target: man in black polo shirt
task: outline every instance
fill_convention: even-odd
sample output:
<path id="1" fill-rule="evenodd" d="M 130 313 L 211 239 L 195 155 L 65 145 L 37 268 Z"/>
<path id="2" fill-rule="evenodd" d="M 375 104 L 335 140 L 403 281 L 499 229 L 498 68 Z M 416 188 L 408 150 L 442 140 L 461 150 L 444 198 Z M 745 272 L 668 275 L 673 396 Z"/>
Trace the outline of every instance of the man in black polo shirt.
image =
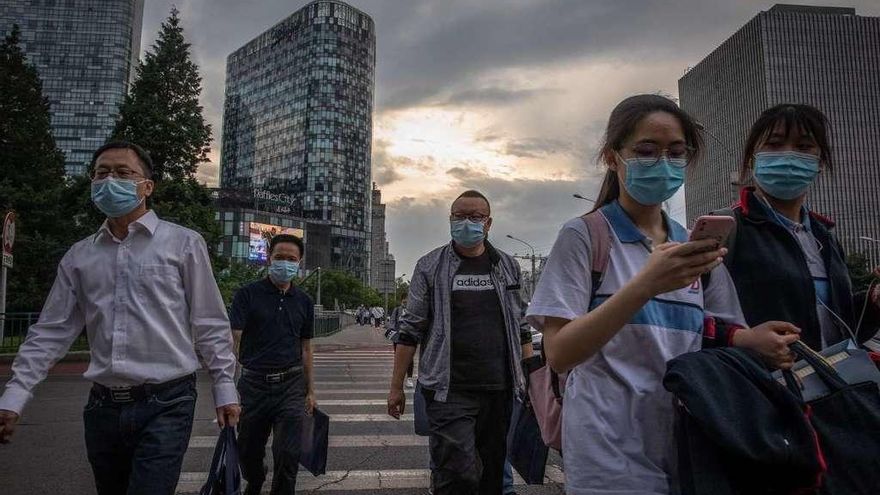
<path id="1" fill-rule="evenodd" d="M 314 306 L 312 300 L 292 283 L 297 276 L 304 248 L 302 240 L 292 235 L 276 235 L 269 243 L 269 277 L 240 288 L 234 298 L 230 317 L 235 343 L 235 349 L 242 367 L 238 388 L 241 399 L 242 413 L 239 425 L 239 441 L 242 473 L 248 484 L 245 495 L 259 494 L 266 476 L 264 453 L 269 434 L 273 434 L 273 453 L 274 467 L 271 495 L 294 495 L 299 462 L 303 414 L 312 414 L 315 404 L 312 369 L 313 361 L 310 340 L 313 335 Z"/>

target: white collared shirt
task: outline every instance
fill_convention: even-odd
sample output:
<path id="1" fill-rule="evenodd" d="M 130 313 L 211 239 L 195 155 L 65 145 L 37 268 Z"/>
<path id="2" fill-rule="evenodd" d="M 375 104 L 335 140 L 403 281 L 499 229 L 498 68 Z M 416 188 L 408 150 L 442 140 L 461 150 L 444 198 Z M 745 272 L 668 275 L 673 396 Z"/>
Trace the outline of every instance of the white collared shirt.
<path id="1" fill-rule="evenodd" d="M 230 326 L 224 304 L 215 281 L 204 240 L 197 232 L 159 219 L 152 210 L 128 226 L 130 231 L 124 240 L 115 239 L 106 221 L 96 234 L 76 243 L 61 260 L 55 281 L 37 323 L 32 326 L 13 363 L 13 376 L 0 400 L 0 408 L 20 413 L 32 396 L 34 387 L 45 378 L 49 370 L 67 351 L 84 327 L 87 331 L 91 359 L 84 378 L 108 387 L 166 382 L 192 373 L 200 367 L 195 350 L 199 351 L 213 379 L 213 394 L 216 407 L 239 402 L 233 378 L 235 366 Z"/>

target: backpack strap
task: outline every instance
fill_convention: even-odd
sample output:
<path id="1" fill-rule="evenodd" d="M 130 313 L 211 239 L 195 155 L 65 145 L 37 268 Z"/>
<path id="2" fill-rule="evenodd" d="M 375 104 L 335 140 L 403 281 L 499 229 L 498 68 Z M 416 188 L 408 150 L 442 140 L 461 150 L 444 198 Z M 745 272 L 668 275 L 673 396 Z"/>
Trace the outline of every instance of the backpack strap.
<path id="1" fill-rule="evenodd" d="M 597 210 L 580 217 L 585 223 L 587 229 L 590 234 L 591 248 L 591 274 L 592 288 L 591 299 L 596 293 L 603 280 L 609 263 L 612 238 L 611 238 L 612 232 L 604 216 Z"/>

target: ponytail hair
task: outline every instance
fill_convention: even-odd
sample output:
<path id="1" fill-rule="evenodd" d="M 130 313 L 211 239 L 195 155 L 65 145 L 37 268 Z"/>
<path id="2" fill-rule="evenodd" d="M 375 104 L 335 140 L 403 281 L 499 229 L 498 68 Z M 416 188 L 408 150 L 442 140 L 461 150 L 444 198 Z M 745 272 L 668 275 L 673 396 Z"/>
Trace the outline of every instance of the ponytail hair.
<path id="1" fill-rule="evenodd" d="M 671 114 L 679 120 L 684 133 L 686 144 L 694 149 L 693 162 L 703 150 L 703 141 L 698 123 L 672 100 L 663 96 L 658 95 L 642 94 L 626 98 L 615 107 L 610 116 L 597 162 L 610 166 L 615 157 L 615 152 L 619 151 L 628 137 L 634 132 L 637 125 L 648 115 L 655 112 L 663 112 Z M 592 211 L 595 211 L 619 198 L 621 186 L 616 172 L 608 168 Z"/>

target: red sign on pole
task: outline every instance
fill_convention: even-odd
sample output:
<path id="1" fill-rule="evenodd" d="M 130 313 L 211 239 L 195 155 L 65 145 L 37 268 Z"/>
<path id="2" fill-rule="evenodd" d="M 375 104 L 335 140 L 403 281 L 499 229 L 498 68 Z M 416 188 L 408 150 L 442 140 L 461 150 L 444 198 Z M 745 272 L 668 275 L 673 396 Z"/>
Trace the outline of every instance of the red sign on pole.
<path id="1" fill-rule="evenodd" d="M 2 265 L 11 268 L 12 264 L 12 252 L 15 236 L 15 213 L 11 211 L 6 214 L 3 225 L 2 238 L 2 243 L 3 247 L 2 254 Z"/>

